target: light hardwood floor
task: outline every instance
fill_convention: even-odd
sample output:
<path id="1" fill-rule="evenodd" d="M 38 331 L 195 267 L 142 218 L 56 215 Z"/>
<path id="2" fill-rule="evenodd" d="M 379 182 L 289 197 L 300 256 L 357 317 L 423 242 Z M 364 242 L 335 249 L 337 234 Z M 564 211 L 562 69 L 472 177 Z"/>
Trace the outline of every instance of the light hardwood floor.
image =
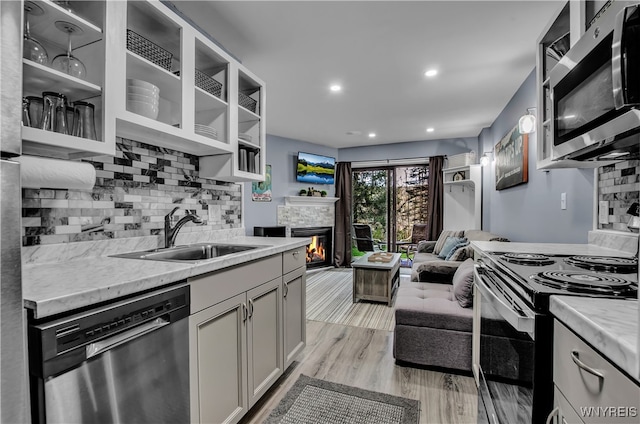
<path id="1" fill-rule="evenodd" d="M 396 365 L 392 353 L 393 332 L 313 321 L 307 321 L 307 346 L 298 359 L 263 398 L 242 420 L 243 424 L 262 422 L 280 401 L 295 382 L 300 374 L 360 388 L 421 400 L 420 423 L 437 424 L 476 423 L 477 391 L 472 377 L 462 376 L 400 366 Z"/>

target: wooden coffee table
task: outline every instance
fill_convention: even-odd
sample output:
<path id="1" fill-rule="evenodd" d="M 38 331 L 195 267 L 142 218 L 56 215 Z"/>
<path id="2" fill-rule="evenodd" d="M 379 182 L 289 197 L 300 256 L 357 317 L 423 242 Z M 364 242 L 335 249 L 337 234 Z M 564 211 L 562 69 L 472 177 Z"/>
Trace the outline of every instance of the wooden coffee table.
<path id="1" fill-rule="evenodd" d="M 400 275 L 399 271 L 401 254 L 397 253 L 393 253 L 393 258 L 388 262 L 369 262 L 368 259 L 374 252 L 370 252 L 361 258 L 353 262 L 351 265 L 353 269 L 353 302 L 356 303 L 359 299 L 386 302 L 388 306 L 391 306 L 392 300 L 399 285 Z"/>

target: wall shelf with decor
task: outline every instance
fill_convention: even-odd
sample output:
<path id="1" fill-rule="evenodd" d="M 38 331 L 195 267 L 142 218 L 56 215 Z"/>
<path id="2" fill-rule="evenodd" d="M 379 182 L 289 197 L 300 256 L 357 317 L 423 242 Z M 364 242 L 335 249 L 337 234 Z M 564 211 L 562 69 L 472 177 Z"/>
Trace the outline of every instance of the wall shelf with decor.
<path id="1" fill-rule="evenodd" d="M 482 171 L 481 164 L 470 165 L 443 169 L 444 200 L 443 229 L 453 229 L 457 230 L 464 229 L 481 229 Z"/>

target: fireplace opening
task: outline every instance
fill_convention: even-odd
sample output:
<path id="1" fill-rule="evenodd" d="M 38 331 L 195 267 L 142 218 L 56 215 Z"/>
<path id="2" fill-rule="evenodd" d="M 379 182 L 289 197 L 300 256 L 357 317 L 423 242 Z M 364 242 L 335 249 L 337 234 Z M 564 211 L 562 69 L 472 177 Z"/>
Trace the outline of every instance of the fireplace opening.
<path id="1" fill-rule="evenodd" d="M 330 266 L 332 265 L 332 227 L 308 227 L 304 228 L 291 228 L 291 237 L 311 237 L 311 243 L 306 246 L 306 257 L 307 269 L 312 268 Z"/>

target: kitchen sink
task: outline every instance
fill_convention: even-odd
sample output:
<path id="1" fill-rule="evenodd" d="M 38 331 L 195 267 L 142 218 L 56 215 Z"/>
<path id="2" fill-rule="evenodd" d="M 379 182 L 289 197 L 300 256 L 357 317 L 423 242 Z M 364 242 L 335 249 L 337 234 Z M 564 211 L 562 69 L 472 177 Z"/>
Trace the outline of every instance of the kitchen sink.
<path id="1" fill-rule="evenodd" d="M 256 249 L 263 246 L 237 245 L 227 244 L 207 243 L 197 244 L 157 249 L 113 255 L 113 257 L 161 261 L 190 262 L 199 262 Z"/>

